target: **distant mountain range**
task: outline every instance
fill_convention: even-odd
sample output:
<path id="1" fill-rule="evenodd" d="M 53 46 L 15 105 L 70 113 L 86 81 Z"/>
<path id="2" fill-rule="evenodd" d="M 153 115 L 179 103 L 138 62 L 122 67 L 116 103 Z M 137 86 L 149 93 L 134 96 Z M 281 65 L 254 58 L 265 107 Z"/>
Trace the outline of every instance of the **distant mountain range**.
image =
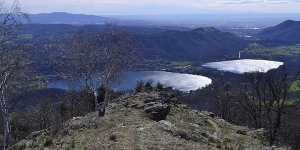
<path id="1" fill-rule="evenodd" d="M 300 21 L 287 20 L 273 27 L 270 27 L 263 30 L 258 34 L 261 38 L 265 39 L 278 40 L 290 42 L 300 42 Z"/>
<path id="2" fill-rule="evenodd" d="M 71 14 L 63 12 L 56 12 L 52 13 L 48 13 L 32 14 L 29 15 L 30 18 L 32 23 L 51 24 L 61 24 L 59 23 L 68 24 L 97 24 L 102 23 L 111 19 L 99 16 L 92 15 L 78 14 Z"/>

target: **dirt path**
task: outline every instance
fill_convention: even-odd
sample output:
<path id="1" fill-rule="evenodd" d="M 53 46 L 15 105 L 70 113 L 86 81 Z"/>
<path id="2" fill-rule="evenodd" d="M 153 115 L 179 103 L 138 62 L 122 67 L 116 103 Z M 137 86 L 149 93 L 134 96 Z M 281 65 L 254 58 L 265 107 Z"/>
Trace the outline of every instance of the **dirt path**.
<path id="1" fill-rule="evenodd" d="M 103 150 L 110 149 L 110 144 L 114 141 L 110 140 L 110 137 L 111 133 L 115 131 L 117 129 L 114 127 L 111 128 L 109 128 L 101 132 L 100 132 L 92 139 L 90 143 L 93 143 L 88 146 L 88 149 L 93 150 Z"/>
<path id="2" fill-rule="evenodd" d="M 221 135 L 222 131 L 222 129 L 213 121 L 209 119 L 208 118 L 209 123 L 213 125 L 211 126 L 213 126 L 215 130 L 215 134 L 220 135 Z"/>
<path id="3" fill-rule="evenodd" d="M 134 131 L 135 127 L 131 125 L 130 125 L 128 130 L 127 133 L 126 137 L 124 139 L 125 145 L 122 147 L 124 147 L 123 150 L 132 150 L 134 145 Z"/>

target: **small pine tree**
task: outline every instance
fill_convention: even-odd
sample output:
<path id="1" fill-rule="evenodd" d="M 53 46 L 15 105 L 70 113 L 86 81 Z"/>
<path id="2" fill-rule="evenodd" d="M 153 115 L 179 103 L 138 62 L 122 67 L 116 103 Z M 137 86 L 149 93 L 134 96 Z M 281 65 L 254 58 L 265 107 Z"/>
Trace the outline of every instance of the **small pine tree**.
<path id="1" fill-rule="evenodd" d="M 147 92 L 151 92 L 153 89 L 152 84 L 153 82 L 152 81 L 148 81 L 145 85 L 145 91 Z"/>
<path id="2" fill-rule="evenodd" d="M 137 93 L 143 92 L 144 90 L 144 82 L 141 80 L 137 81 L 137 82 L 135 90 Z"/>
<path id="3" fill-rule="evenodd" d="M 156 87 L 157 91 L 163 91 L 164 90 L 163 86 L 164 85 L 159 82 L 158 81 Z"/>

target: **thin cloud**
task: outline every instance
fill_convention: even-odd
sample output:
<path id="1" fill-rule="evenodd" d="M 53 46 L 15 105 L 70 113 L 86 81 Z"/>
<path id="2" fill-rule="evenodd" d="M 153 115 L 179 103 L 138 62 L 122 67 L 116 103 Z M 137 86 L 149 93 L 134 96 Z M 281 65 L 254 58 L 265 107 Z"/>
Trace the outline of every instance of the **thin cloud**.
<path id="1" fill-rule="evenodd" d="M 255 4 L 259 3 L 264 4 L 286 4 L 291 3 L 291 1 L 283 0 L 236 0 L 234 1 L 227 1 L 219 2 L 219 4 Z"/>
<path id="2" fill-rule="evenodd" d="M 22 8 L 30 13 L 56 12 L 61 11 L 72 13 L 76 13 L 99 14 L 99 15 L 106 14 L 174 14 L 183 13 L 181 14 L 190 13 L 214 12 L 223 11 L 231 11 L 242 12 L 246 11 L 263 12 L 299 12 L 299 1 L 293 0 L 184 0 L 186 1 L 178 0 L 19 0 Z M 280 6 L 280 10 L 278 10 L 278 6 Z"/>
<path id="3" fill-rule="evenodd" d="M 281 0 L 279 1 L 268 1 L 268 3 L 273 4 L 287 4 L 292 2 L 290 1 Z"/>

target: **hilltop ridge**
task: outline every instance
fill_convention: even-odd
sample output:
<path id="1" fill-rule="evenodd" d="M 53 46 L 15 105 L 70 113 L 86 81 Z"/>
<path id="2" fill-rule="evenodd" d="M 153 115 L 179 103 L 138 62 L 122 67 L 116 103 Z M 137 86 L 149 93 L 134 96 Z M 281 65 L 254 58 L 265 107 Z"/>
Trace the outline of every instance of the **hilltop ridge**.
<path id="1" fill-rule="evenodd" d="M 300 42 L 300 21 L 288 20 L 285 21 L 275 26 L 267 28 L 261 31 L 258 35 L 262 37 L 263 38 L 267 39 L 280 40 L 290 42 Z"/>
<path id="2" fill-rule="evenodd" d="M 37 131 L 33 133 L 24 140 L 11 147 L 11 149 L 66 149 L 159 149 L 237 149 L 270 149 L 264 146 L 263 130 L 254 130 L 244 127 L 231 124 L 222 119 L 215 117 L 211 112 L 191 110 L 184 105 L 180 103 L 178 98 L 173 93 L 159 92 L 152 92 L 150 93 L 128 93 L 112 101 L 108 107 L 106 115 L 100 118 L 96 112 L 82 116 L 74 117 L 63 124 L 63 128 L 59 131 L 52 129 L 46 129 L 41 131 Z M 157 114 L 167 114 L 166 116 Z"/>
<path id="3" fill-rule="evenodd" d="M 49 13 L 31 14 L 29 15 L 32 23 L 47 24 L 88 24 L 102 23 L 110 19 L 108 18 L 94 15 L 76 14 L 71 14 L 64 12 L 52 12 L 54 13 Z"/>

